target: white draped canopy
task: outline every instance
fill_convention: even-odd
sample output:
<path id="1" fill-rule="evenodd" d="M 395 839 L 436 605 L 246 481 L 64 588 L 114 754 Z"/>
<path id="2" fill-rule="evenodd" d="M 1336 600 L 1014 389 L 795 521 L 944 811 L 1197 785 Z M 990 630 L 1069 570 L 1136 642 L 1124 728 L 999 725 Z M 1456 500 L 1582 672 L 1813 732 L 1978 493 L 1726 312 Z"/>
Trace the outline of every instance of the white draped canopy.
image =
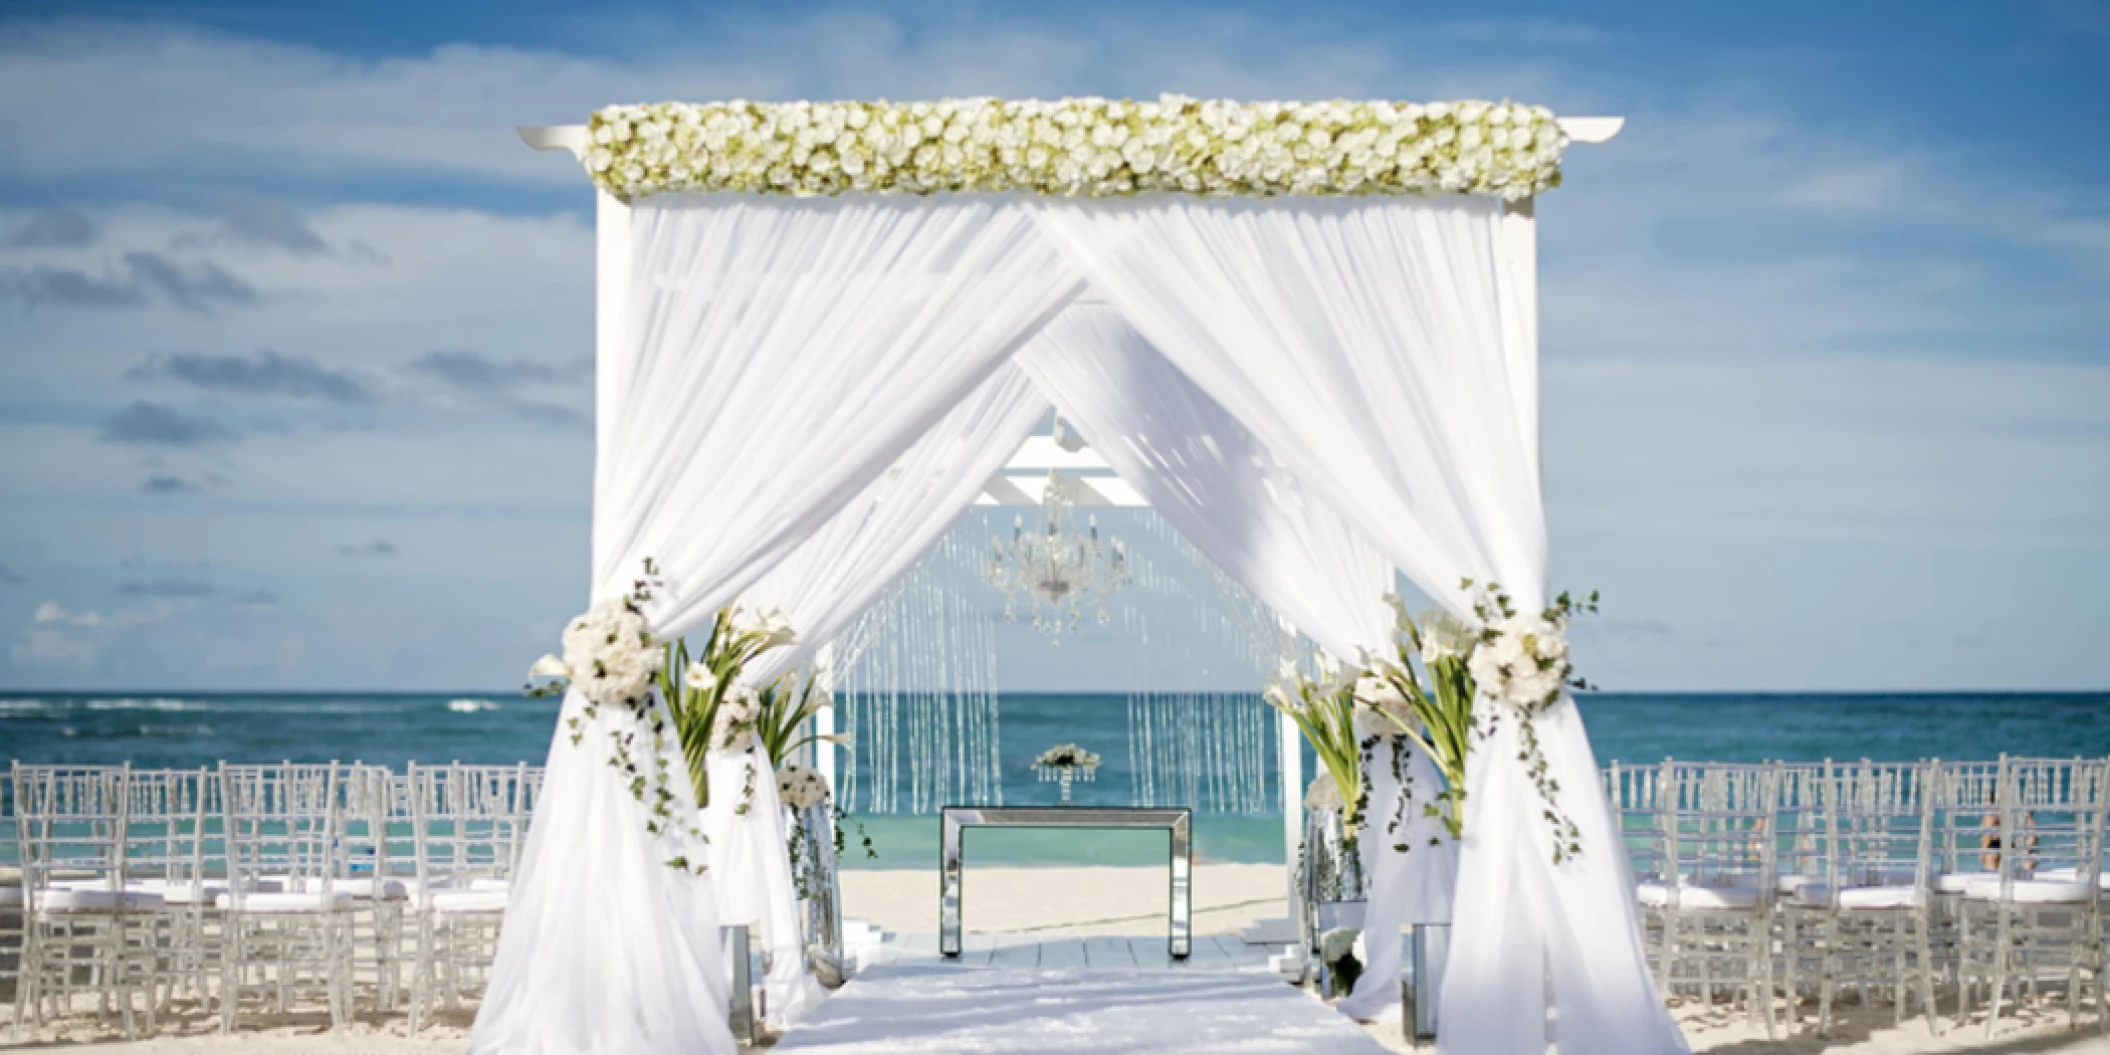
<path id="1" fill-rule="evenodd" d="M 1447 608 L 1468 615 L 1460 580 L 1498 581 L 1526 608 L 1546 602 L 1548 567 L 1538 462 L 1535 255 L 1531 210 L 1484 197 L 1291 197 L 1235 201 L 1168 194 L 1097 200 L 977 194 L 789 196 L 669 193 L 601 204 L 597 443 L 593 553 L 596 598 L 626 592 L 649 556 L 665 575 L 647 617 L 661 636 L 678 636 L 736 598 L 785 608 L 809 646 L 820 646 L 927 552 L 1052 403 L 1195 546 L 1322 647 L 1349 660 L 1389 639 L 1384 594 L 1396 568 Z M 1448 908 L 1455 927 L 1442 1002 L 1442 1051 L 1499 1055 L 1685 1050 L 1645 970 L 1622 852 L 1579 715 L 1567 700 L 1539 719 L 1540 742 L 1585 846 L 1581 858 L 1556 865 L 1533 785 L 1518 761 L 1513 722 L 1476 752 L 1459 854 L 1379 855 L 1373 920 L 1412 922 Z M 666 902 L 728 901 L 759 915 L 729 875 L 690 879 L 635 846 L 646 819 L 616 773 L 560 731 L 522 872 L 472 1051 L 725 1051 L 721 967 L 696 932 L 713 912 L 644 919 Z M 645 986 L 597 990 L 601 1013 L 582 1014 L 578 975 L 638 942 L 684 968 Z M 755 674 L 769 676 L 805 658 L 787 652 Z M 1455 906 L 1424 896 L 1447 886 L 1456 867 Z"/>

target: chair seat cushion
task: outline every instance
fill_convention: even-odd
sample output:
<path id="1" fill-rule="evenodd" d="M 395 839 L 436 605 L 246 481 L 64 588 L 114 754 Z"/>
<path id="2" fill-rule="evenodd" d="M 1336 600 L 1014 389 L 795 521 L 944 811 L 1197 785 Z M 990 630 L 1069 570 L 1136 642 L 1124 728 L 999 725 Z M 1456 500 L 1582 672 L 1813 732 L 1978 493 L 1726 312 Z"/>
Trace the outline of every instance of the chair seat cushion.
<path id="1" fill-rule="evenodd" d="M 1810 884 L 1823 884 L 1825 880 L 1824 876 L 1810 875 L 1783 874 L 1776 877 L 1776 889 L 1779 894 L 1790 896 L 1794 896 L 1802 886 Z"/>
<path id="2" fill-rule="evenodd" d="M 1990 878 L 1997 882 L 1997 873 L 1978 871 L 1941 874 L 1934 876 L 1931 881 L 1932 888 L 1937 893 L 1957 895 L 1964 894 L 1969 884 Z"/>
<path id="3" fill-rule="evenodd" d="M 37 897 L 37 908 L 40 912 L 60 914 L 70 913 L 145 912 L 159 911 L 166 905 L 163 897 L 156 893 L 135 890 L 115 891 L 104 889 L 83 889 L 53 888 L 40 891 Z"/>
<path id="4" fill-rule="evenodd" d="M 2074 904 L 2085 903 L 2095 898 L 2098 892 L 2093 885 L 2076 880 L 2040 879 L 2015 879 L 2010 884 L 2010 897 L 2015 904 Z M 1971 900 L 1995 901 L 2001 899 L 2002 885 L 1997 876 L 1980 878 L 1966 885 L 1964 896 Z"/>
<path id="5" fill-rule="evenodd" d="M 476 891 L 500 891 L 511 890 L 511 879 L 488 877 L 478 877 L 471 880 L 468 889 Z"/>
<path id="6" fill-rule="evenodd" d="M 1688 909 L 1746 909 L 1756 907 L 1759 902 L 1759 891 L 1753 887 L 1735 886 L 1703 886 L 1687 885 L 1676 887 L 1657 882 L 1647 882 L 1638 885 L 1636 895 L 1640 904 L 1652 907 L 1666 907 L 1671 906 L 1675 890 L 1677 907 Z"/>
<path id="7" fill-rule="evenodd" d="M 434 894 L 431 903 L 432 910 L 437 913 L 468 913 L 503 912 L 507 907 L 510 895 L 508 890 L 471 890 L 462 891 L 442 891 Z"/>
<path id="8" fill-rule="evenodd" d="M 2037 874 L 2038 878 L 2045 879 L 2070 881 L 2078 879 L 2079 875 L 2077 868 L 2067 867 L 2044 871 Z M 2105 891 L 2110 891 L 2110 871 L 2101 871 L 2097 877 L 2098 886 Z"/>
<path id="9" fill-rule="evenodd" d="M 372 877 L 335 878 L 332 889 L 359 900 L 373 900 L 377 898 L 383 900 L 402 900 L 409 896 L 410 887 L 416 880 L 380 879 Z"/>
<path id="10" fill-rule="evenodd" d="M 1909 908 L 1916 907 L 1920 901 L 1919 889 L 1911 885 L 1845 886 L 1837 892 L 1836 907 L 1845 910 L 1875 910 Z M 1807 906 L 1822 907 L 1835 904 L 1827 884 L 1811 883 L 1797 889 L 1796 903 Z"/>
<path id="11" fill-rule="evenodd" d="M 350 909 L 353 902 L 351 895 L 341 892 L 334 892 L 326 898 L 319 892 L 253 892 L 242 895 L 238 906 L 233 895 L 221 894 L 215 901 L 217 908 L 252 913 L 312 913 Z"/>
<path id="12" fill-rule="evenodd" d="M 210 880 L 197 883 L 185 880 L 149 879 L 132 881 L 126 885 L 128 890 L 159 894 L 168 905 L 214 904 L 220 895 L 226 893 L 228 888 L 226 882 Z"/>

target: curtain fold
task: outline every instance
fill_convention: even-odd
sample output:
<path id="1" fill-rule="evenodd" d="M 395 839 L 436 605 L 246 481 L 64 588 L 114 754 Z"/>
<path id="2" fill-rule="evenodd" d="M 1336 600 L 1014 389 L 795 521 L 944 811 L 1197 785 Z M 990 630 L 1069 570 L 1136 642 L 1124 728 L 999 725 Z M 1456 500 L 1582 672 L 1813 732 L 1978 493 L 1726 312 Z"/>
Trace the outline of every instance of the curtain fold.
<path id="1" fill-rule="evenodd" d="M 660 195 L 632 212 L 633 274 L 623 389 L 597 470 L 612 481 L 594 512 L 595 596 L 627 590 L 645 558 L 655 559 L 667 580 L 649 616 L 663 635 L 678 636 L 730 602 L 823 527 L 989 375 L 1078 289 L 1071 269 L 1007 198 L 979 196 L 790 199 L 759 196 Z"/>
<path id="2" fill-rule="evenodd" d="M 1524 608 L 1546 603 L 1548 566 L 1536 444 L 1536 303 L 1517 256 L 1529 242 L 1528 220 L 1481 198 L 1222 200 L 1166 196 L 1128 200 L 1035 202 L 1035 221 L 1125 319 L 1420 587 L 1456 615 L 1471 615 L 1462 580 L 1499 581 Z M 1533 788 L 1515 757 L 1514 728 L 1475 748 L 1454 919 L 1453 951 L 1441 1000 L 1440 1049 L 1477 1055 L 1541 1055 L 1550 1041 L 1564 1052 L 1683 1052 L 1687 1046 L 1641 964 L 1638 924 L 1622 847 L 1615 840 L 1581 719 L 1565 699 L 1540 719 L 1540 743 L 1562 789 L 1562 805 L 1586 836 L 1583 858 L 1554 866 Z"/>
<path id="3" fill-rule="evenodd" d="M 1380 599 L 1393 585 L 1393 568 L 1355 528 L 1313 495 L 1236 421 L 1144 340 L 1113 308 L 1076 303 L 1056 318 L 1020 352 L 1018 362 L 1100 455 L 1195 547 L 1314 642 L 1346 659 L 1390 646 L 1394 614 Z M 1383 765 L 1374 766 L 1369 810 L 1373 821 L 1360 845 L 1373 886 L 1368 912 L 1369 933 L 1396 934 L 1403 923 L 1448 921 L 1458 848 L 1455 840 L 1429 845 L 1441 824 L 1421 813 L 1442 778 L 1420 750 L 1403 746 L 1397 774 L 1393 770 L 1392 741 L 1382 739 L 1374 748 Z M 1372 941 L 1370 964 L 1341 1010 L 1363 1020 L 1398 1013 L 1399 942 Z"/>
<path id="4" fill-rule="evenodd" d="M 789 860 L 789 831 L 774 772 L 759 744 L 744 751 L 711 751 L 706 759 L 712 802 L 703 810 L 702 829 L 706 836 L 721 922 L 726 926 L 758 925 L 761 948 L 768 952 L 769 964 L 764 980 L 769 1020 L 782 1025 L 795 1023 L 823 1001 L 827 993 L 807 968 L 798 899 Z"/>
<path id="5" fill-rule="evenodd" d="M 705 851 L 681 833 L 661 838 L 646 831 L 651 813 L 607 763 L 611 735 L 628 730 L 628 711 L 604 706 L 588 718 L 584 699 L 574 692 L 565 699 L 508 904 L 487 992 L 477 1011 L 467 1050 L 478 1055 L 561 1055 L 614 1051 L 666 1055 L 735 1051 L 726 1016 L 727 994 L 712 879 L 665 863 L 684 851 L 700 862 Z M 669 780 L 675 816 L 693 816 L 696 805 L 687 780 Z M 642 741 L 635 747 L 646 770 L 661 756 Z M 680 775 L 681 754 L 673 749 L 669 761 Z M 581 742 L 572 744 L 575 720 Z"/>
<path id="6" fill-rule="evenodd" d="M 733 195 L 661 195 L 627 210 L 603 209 L 603 220 L 625 223 L 617 267 L 628 293 L 600 299 L 620 312 L 597 351 L 596 451 L 592 597 L 627 594 L 650 557 L 660 571 L 646 618 L 661 638 L 677 638 L 734 599 L 823 526 L 993 371 L 1079 288 L 1072 270 L 1007 199 L 995 197 L 790 199 Z M 576 746 L 560 722 L 525 865 L 513 889 L 501 950 L 475 1035 L 476 1051 L 731 1052 L 713 890 L 661 863 L 673 855 L 644 834 L 648 817 L 592 735 Z"/>
<path id="7" fill-rule="evenodd" d="M 898 461 L 815 534 L 742 594 L 750 604 L 781 607 L 799 633 L 795 645 L 760 655 L 747 672 L 751 684 L 762 685 L 797 667 L 856 620 L 896 580 L 923 559 L 969 507 L 1049 411 L 1048 400 L 1013 363 L 1004 364 L 919 439 Z"/>

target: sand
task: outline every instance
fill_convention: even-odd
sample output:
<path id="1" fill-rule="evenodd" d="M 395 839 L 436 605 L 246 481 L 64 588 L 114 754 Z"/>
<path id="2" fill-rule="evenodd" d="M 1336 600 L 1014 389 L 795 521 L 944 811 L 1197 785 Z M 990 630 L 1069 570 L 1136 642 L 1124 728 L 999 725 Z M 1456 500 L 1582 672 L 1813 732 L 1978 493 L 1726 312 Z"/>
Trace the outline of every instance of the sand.
<path id="1" fill-rule="evenodd" d="M 1760 1028 L 1723 1008 L 1673 1008 L 1695 1051 L 1723 1055 L 1911 1055 L 1953 1052 L 2023 1055 L 2042 1053 L 2110 1055 L 2110 1044 L 2091 1015 L 2084 1015 L 2080 1031 L 2069 1030 L 2063 1006 L 2025 1008 L 1988 1041 L 1981 1022 L 1958 1028 L 1945 1019 L 1946 1035 L 1933 1038 L 1922 1019 L 1895 1027 L 1889 1008 L 1846 1008 L 1829 1039 L 1805 1033 L 1769 1042 Z M 1096 868 L 970 869 L 965 882 L 966 926 L 972 932 L 1072 936 L 1162 933 L 1170 893 L 1165 868 Z M 246 1027 L 231 1039 L 217 1033 L 217 1020 L 194 1015 L 164 1022 L 160 1036 L 129 1043 L 112 1028 L 79 1019 L 58 1030 L 26 1031 L 22 1041 L 46 1047 L 83 1048 L 123 1055 L 243 1050 L 264 1055 L 384 1055 L 462 1050 L 472 1015 L 464 1011 L 407 1038 L 403 1018 L 358 1022 L 342 1036 L 329 1036 L 315 1020 Z M 1279 866 L 1214 864 L 1196 867 L 1193 896 L 1196 935 L 1233 934 L 1255 920 L 1284 915 L 1283 873 Z M 846 913 L 899 934 L 936 932 L 938 879 L 931 871 L 850 871 L 842 879 Z M 1368 1026 L 1368 1034 L 1391 1050 L 1410 1051 L 1395 1025 Z M 4 1026 L 0 1026 L 0 1048 L 12 1046 Z"/>

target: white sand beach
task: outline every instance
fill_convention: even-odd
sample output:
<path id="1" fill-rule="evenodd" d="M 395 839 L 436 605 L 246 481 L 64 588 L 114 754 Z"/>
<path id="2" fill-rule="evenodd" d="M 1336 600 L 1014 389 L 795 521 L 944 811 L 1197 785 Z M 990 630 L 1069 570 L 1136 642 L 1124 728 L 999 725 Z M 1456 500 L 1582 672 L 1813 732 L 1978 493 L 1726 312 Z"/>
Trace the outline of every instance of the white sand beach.
<path id="1" fill-rule="evenodd" d="M 1945 1020 L 1943 1036 L 1932 1036 L 1922 1020 L 1894 1026 L 1888 1006 L 1863 1009 L 1847 1005 L 1830 1038 L 1805 1032 L 1768 1041 L 1762 1028 L 1724 1007 L 1679 1006 L 1674 1010 L 1696 1052 L 1730 1055 L 1926 1055 L 1949 1052 L 2110 1054 L 2110 1043 L 2089 1015 L 2072 1030 L 2061 1005 L 2024 1007 L 1989 1040 L 1978 1022 L 1959 1028 Z M 1169 897 L 1166 869 L 1144 867 L 970 868 L 965 879 L 968 933 L 1044 936 L 1048 938 L 1162 934 Z M 411 1038 L 403 1018 L 362 1019 L 341 1036 L 330 1036 L 315 1016 L 260 1028 L 249 1026 L 230 1038 L 218 1034 L 217 1021 L 190 1015 L 165 1023 L 156 1037 L 133 1042 L 86 1019 L 39 1031 L 24 1030 L 23 1046 L 104 1051 L 125 1055 L 236 1050 L 272 1055 L 389 1055 L 400 1052 L 459 1051 L 474 1013 L 465 1010 L 448 1016 Z M 1195 868 L 1193 899 L 1196 936 L 1233 935 L 1256 920 L 1283 915 L 1282 870 L 1274 865 L 1206 864 Z M 846 913 L 898 935 L 936 932 L 938 881 L 935 871 L 845 871 L 842 882 Z M 1388 1050 L 1411 1051 L 1395 1025 L 1371 1025 L 1366 1033 Z"/>

